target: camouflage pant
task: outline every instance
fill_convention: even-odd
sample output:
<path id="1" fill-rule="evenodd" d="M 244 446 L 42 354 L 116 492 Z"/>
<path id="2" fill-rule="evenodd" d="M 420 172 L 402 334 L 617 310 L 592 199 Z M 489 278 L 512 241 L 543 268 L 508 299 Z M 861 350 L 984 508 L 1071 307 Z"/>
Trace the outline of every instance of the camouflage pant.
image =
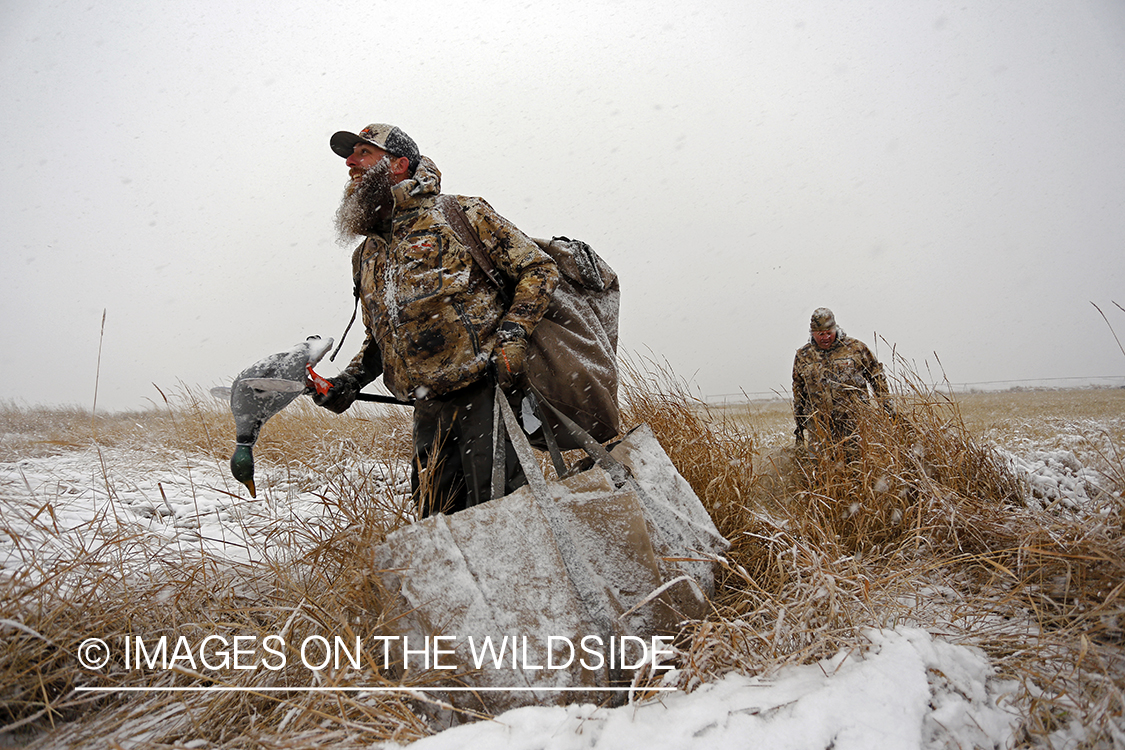
<path id="1" fill-rule="evenodd" d="M 830 453 L 840 453 L 842 458 L 849 460 L 857 457 L 859 436 L 856 415 L 839 410 L 828 413 L 814 413 L 803 421 L 801 431 L 804 435 L 806 453 L 814 455 L 824 455 Z"/>
<path id="2" fill-rule="evenodd" d="M 486 378 L 443 397 L 416 401 L 414 412 L 413 435 L 414 458 L 411 475 L 411 490 L 421 518 L 438 512 L 451 513 L 488 501 L 491 497 L 491 482 L 493 462 L 493 429 L 494 385 Z M 527 482 L 510 441 L 506 439 L 506 478 L 505 495 Z M 508 399 L 518 413 L 518 397 L 513 396 Z"/>

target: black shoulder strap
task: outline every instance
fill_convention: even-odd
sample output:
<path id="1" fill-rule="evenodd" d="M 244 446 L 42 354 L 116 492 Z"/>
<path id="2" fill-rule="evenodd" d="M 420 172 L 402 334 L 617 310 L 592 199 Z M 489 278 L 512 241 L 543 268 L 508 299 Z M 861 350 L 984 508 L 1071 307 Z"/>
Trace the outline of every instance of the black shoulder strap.
<path id="1" fill-rule="evenodd" d="M 340 338 L 339 343 L 329 358 L 330 361 L 334 361 L 339 352 L 342 347 L 344 341 L 357 316 L 360 293 L 358 283 L 353 287 L 354 300 L 353 311 L 350 319 L 343 333 Z"/>
<path id="2" fill-rule="evenodd" d="M 353 273 L 353 293 L 354 299 L 352 315 L 335 349 L 329 357 L 329 361 L 334 361 L 341 349 L 344 341 L 357 316 L 359 301 L 361 297 L 360 282 L 360 278 L 358 264 L 359 257 L 365 242 L 359 245 L 353 253 L 352 259 Z"/>

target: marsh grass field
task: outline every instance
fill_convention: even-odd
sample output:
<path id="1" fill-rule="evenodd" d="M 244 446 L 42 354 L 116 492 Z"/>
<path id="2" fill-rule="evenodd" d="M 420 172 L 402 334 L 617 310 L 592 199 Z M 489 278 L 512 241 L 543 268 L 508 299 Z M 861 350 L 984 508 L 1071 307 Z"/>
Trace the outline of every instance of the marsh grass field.
<path id="1" fill-rule="evenodd" d="M 628 426 L 647 422 L 732 545 L 723 563 L 710 617 L 685 624 L 679 643 L 679 686 L 689 691 L 732 670 L 758 676 L 860 646 L 863 629 L 911 626 L 984 651 L 1001 676 L 1019 686 L 1010 699 L 1020 714 L 1016 747 L 1125 747 L 1123 491 L 1125 487 L 1125 388 L 954 394 L 910 380 L 894 384 L 901 421 L 874 414 L 860 426 L 861 454 L 806 454 L 793 451 L 791 406 L 782 399 L 709 408 L 670 372 L 634 372 L 621 397 Z M 89 632 L 108 638 L 179 631 L 297 634 L 376 626 L 384 607 L 366 572 L 363 552 L 413 517 L 405 495 L 410 417 L 403 409 L 363 407 L 337 417 L 301 399 L 269 422 L 257 446 L 259 500 L 252 504 L 225 469 L 234 433 L 229 411 L 202 392 L 184 388 L 143 412 L 97 415 L 77 410 L 0 406 L 0 563 L 0 738 L 37 747 L 77 748 L 126 735 L 136 747 L 298 748 L 361 747 L 383 739 L 406 743 L 434 732 L 408 695 L 343 693 L 273 694 L 252 690 L 300 678 L 284 671 L 232 676 L 248 692 L 169 697 L 165 694 L 81 694 L 74 689 L 91 678 L 77 667 L 75 652 Z M 100 684 L 126 689 L 150 684 L 192 686 L 204 679 L 186 669 L 145 676 L 112 668 L 99 675 Z M 386 679 L 375 669 L 325 675 L 326 686 L 369 684 Z M 219 540 L 245 554 L 216 555 L 214 517 L 241 534 Z M 72 499 L 88 497 L 101 510 L 77 521 L 65 515 Z M 93 456 L 93 469 L 62 469 L 78 454 Z M 173 543 L 149 530 L 174 526 L 185 532 Z M 293 497 L 306 498 L 305 512 L 285 505 Z"/>
<path id="2" fill-rule="evenodd" d="M 1125 416 L 1125 387 L 1069 389 L 1013 389 L 998 391 L 956 391 L 938 388 L 931 397 L 935 400 L 949 402 L 951 411 L 954 405 L 969 432 L 977 438 L 1008 444 L 1029 440 L 1046 442 L 1059 435 L 1075 435 L 1092 429 L 1096 432 L 1108 425 L 1118 441 L 1122 436 L 1122 420 Z M 709 411 L 716 416 L 725 415 L 778 444 L 790 439 L 793 425 L 791 400 L 775 398 L 721 406 L 710 406 Z"/>

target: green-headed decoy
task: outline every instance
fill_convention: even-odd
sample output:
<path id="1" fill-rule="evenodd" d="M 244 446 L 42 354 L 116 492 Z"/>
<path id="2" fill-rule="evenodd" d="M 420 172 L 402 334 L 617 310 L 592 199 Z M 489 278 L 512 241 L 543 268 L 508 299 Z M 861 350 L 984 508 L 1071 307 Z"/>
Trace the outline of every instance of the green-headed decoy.
<path id="1" fill-rule="evenodd" d="M 332 345 L 332 338 L 322 339 L 318 336 L 312 336 L 288 350 L 265 357 L 245 369 L 235 378 L 230 390 L 229 401 L 236 425 L 236 447 L 230 461 L 231 474 L 249 489 L 251 496 L 255 498 L 253 447 L 265 422 L 303 393 L 307 392 L 308 367 L 317 364 Z M 225 394 L 225 389 L 213 389 L 216 395 Z"/>

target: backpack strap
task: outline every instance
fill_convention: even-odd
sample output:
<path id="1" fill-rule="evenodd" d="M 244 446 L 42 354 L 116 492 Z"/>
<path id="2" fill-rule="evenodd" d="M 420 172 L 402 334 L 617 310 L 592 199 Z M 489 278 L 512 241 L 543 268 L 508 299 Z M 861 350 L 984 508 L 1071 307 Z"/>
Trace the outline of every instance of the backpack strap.
<path id="1" fill-rule="evenodd" d="M 504 286 L 499 279 L 496 269 L 479 237 L 469 224 L 463 208 L 453 195 L 442 194 L 435 200 L 451 226 L 476 263 L 499 292 L 503 304 L 507 307 L 511 301 Z"/>

